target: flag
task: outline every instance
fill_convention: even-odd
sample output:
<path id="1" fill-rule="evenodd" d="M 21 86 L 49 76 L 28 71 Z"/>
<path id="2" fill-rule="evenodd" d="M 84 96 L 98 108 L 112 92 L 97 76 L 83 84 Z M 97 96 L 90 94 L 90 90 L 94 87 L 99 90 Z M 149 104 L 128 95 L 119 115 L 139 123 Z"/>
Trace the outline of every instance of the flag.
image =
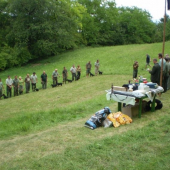
<path id="1" fill-rule="evenodd" d="M 170 10 L 170 0 L 166 0 L 168 1 L 167 4 L 168 2 L 167 8 L 168 6 L 168 10 Z"/>

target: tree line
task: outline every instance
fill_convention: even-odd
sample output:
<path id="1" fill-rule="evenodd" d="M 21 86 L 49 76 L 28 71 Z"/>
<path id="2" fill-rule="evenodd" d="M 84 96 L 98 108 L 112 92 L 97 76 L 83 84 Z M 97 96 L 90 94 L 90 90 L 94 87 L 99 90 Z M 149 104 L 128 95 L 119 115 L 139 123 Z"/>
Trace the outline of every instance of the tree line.
<path id="1" fill-rule="evenodd" d="M 0 0 L 0 71 L 10 67 L 23 65 L 31 60 L 37 59 L 41 59 L 56 55 L 67 50 L 73 49 L 82 45 L 89 46 L 94 46 L 99 45 L 106 46 L 130 44 L 152 43 L 157 42 L 161 42 L 163 38 L 163 17 L 159 22 L 155 23 L 152 21 L 152 17 L 149 12 L 136 7 L 128 8 L 130 7 L 116 7 L 115 1 L 92 0 L 16 0 Z M 166 40 L 170 40 L 170 19 L 168 15 L 166 18 Z"/>

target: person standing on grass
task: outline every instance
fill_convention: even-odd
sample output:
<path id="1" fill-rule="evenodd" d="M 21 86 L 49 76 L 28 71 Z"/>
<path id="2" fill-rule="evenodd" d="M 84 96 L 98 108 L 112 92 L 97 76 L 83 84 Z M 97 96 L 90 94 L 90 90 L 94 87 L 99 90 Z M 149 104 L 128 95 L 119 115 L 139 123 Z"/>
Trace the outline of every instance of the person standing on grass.
<path id="1" fill-rule="evenodd" d="M 24 81 L 20 75 L 19 77 L 19 94 L 21 95 L 23 93 Z"/>
<path id="2" fill-rule="evenodd" d="M 14 96 L 18 96 L 18 91 L 19 85 L 19 81 L 16 75 L 15 78 L 13 80 L 13 84 L 14 92 Z"/>
<path id="3" fill-rule="evenodd" d="M 27 74 L 26 78 L 25 76 L 25 81 L 26 93 L 29 93 L 30 89 L 30 82 L 31 80 L 29 74 Z"/>
<path id="4" fill-rule="evenodd" d="M 167 88 L 168 83 L 169 73 L 169 68 L 168 57 L 165 57 L 166 65 L 165 63 L 164 77 L 163 76 L 164 80 L 164 85 L 163 83 L 164 92 L 166 92 L 168 87 Z"/>
<path id="5" fill-rule="evenodd" d="M 157 63 L 157 59 L 153 59 L 154 67 L 153 65 L 152 70 L 147 69 L 149 70 L 148 71 L 151 75 L 151 82 L 153 83 L 157 83 L 159 86 L 160 82 L 160 72 L 161 68 L 159 64 Z"/>
<path id="6" fill-rule="evenodd" d="M 91 65 L 90 60 L 86 65 L 86 77 L 88 77 L 90 73 L 92 65 L 91 67 Z"/>
<path id="7" fill-rule="evenodd" d="M 133 80 L 135 78 L 136 79 L 137 78 L 138 70 L 139 65 L 137 61 L 135 61 L 133 65 Z"/>
<path id="8" fill-rule="evenodd" d="M 9 74 L 7 79 L 6 79 L 7 93 L 7 97 L 11 97 L 12 91 L 12 87 L 13 81 L 10 77 L 10 76 Z"/>
<path id="9" fill-rule="evenodd" d="M 30 78 L 31 79 L 32 91 L 35 91 L 36 90 L 37 76 L 35 72 L 34 71 Z"/>
<path id="10" fill-rule="evenodd" d="M 95 63 L 95 74 L 97 77 L 97 75 L 99 71 L 99 61 L 98 59 Z"/>
<path id="11" fill-rule="evenodd" d="M 68 75 L 68 73 L 66 67 L 64 67 L 62 73 L 63 79 L 63 83 L 67 84 L 66 83 Z"/>
<path id="12" fill-rule="evenodd" d="M 162 53 L 159 53 L 158 56 L 159 60 L 159 64 L 162 70 L 162 87 L 165 88 L 166 75 L 165 70 L 166 62 L 162 55 Z M 162 64 L 163 64 L 163 68 L 162 69 Z M 165 89 L 164 90 L 165 92 Z M 162 63 L 162 62 L 163 62 L 163 63 Z"/>
<path id="13" fill-rule="evenodd" d="M 0 100 L 3 94 L 3 91 L 2 93 L 3 89 L 3 84 L 1 78 L 0 79 Z"/>
<path id="14" fill-rule="evenodd" d="M 76 71 L 77 69 L 77 79 L 80 79 L 81 73 L 81 69 L 80 65 L 78 65 Z"/>
<path id="15" fill-rule="evenodd" d="M 72 73 L 72 81 L 74 81 L 75 80 L 76 82 L 76 67 L 74 65 L 70 68 L 70 72 Z"/>
<path id="16" fill-rule="evenodd" d="M 53 85 L 57 85 L 58 81 L 59 73 L 58 74 L 58 69 L 55 69 L 52 74 L 53 84 Z"/>
<path id="17" fill-rule="evenodd" d="M 145 68 L 147 68 L 147 66 L 150 66 L 151 67 L 150 63 L 151 59 L 149 55 L 147 53 L 146 56 L 146 64 Z"/>
<path id="18" fill-rule="evenodd" d="M 42 89 L 46 89 L 47 87 L 47 75 L 44 70 L 43 73 L 41 76 Z"/>
<path id="19" fill-rule="evenodd" d="M 170 88 L 170 59 L 169 55 L 167 56 L 168 60 L 168 64 L 169 76 L 167 84 L 167 90 L 169 90 Z"/>

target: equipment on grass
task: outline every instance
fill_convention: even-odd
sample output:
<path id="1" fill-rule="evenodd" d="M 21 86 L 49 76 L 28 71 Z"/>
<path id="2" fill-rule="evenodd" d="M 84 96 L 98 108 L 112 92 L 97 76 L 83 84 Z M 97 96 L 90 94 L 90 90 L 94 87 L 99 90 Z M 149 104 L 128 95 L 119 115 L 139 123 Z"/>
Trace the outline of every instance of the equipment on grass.
<path id="1" fill-rule="evenodd" d="M 100 126 L 102 126 L 102 123 L 107 117 L 111 112 L 110 108 L 109 107 L 105 107 L 105 108 L 96 112 L 95 115 L 93 115 L 90 119 L 85 122 L 85 127 L 87 127 L 93 130 L 94 129 L 95 129 Z"/>

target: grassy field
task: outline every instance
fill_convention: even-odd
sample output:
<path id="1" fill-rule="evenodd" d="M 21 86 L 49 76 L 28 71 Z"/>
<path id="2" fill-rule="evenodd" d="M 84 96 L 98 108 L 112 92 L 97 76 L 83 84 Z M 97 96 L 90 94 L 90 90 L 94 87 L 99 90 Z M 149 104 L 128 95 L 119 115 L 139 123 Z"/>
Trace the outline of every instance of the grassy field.
<path id="1" fill-rule="evenodd" d="M 16 75 L 24 77 L 27 73 L 31 74 L 34 70 L 38 77 L 38 87 L 40 91 L 22 95 L 5 100 L 0 100 L 0 170 L 33 170 L 42 169 L 47 170 L 51 169 L 58 170 L 80 170 L 84 169 L 97 170 L 111 169 L 120 170 L 161 170 L 169 170 L 170 165 L 169 161 L 170 155 L 170 113 L 169 100 L 170 90 L 158 97 L 163 102 L 163 108 L 153 113 L 149 112 L 142 114 L 141 118 L 134 118 L 132 124 L 121 126 L 117 128 L 99 128 L 93 131 L 84 127 L 84 123 L 97 111 L 108 105 L 113 113 L 117 111 L 117 103 L 113 101 L 107 101 L 105 91 L 111 87 L 111 84 L 118 85 L 126 84 L 132 77 L 132 66 L 134 61 L 138 61 L 140 66 L 139 69 L 139 74 L 150 80 L 148 72 L 145 69 L 145 60 L 147 52 L 152 58 L 157 58 L 157 54 L 162 51 L 162 43 L 155 44 L 133 45 L 109 47 L 83 48 L 68 52 L 55 57 L 29 64 L 23 67 L 9 69 L 0 73 L 4 85 L 7 75 L 11 75 L 12 79 Z M 50 88 L 52 81 L 51 76 L 54 69 L 58 68 L 60 75 L 64 66 L 69 70 L 73 64 L 82 66 L 82 78 L 78 81 L 63 85 L 56 88 Z M 103 71 L 103 75 L 86 78 L 85 73 L 85 64 L 90 60 L 93 66 L 92 71 L 94 74 L 94 63 L 98 58 L 100 62 L 100 70 Z M 45 90 L 41 90 L 40 77 L 44 69 L 48 76 L 48 88 Z M 165 54 L 170 53 L 170 42 L 167 42 L 165 48 Z M 62 82 L 62 77 L 60 77 L 58 82 Z M 71 75 L 69 72 L 69 77 L 71 80 Z"/>

